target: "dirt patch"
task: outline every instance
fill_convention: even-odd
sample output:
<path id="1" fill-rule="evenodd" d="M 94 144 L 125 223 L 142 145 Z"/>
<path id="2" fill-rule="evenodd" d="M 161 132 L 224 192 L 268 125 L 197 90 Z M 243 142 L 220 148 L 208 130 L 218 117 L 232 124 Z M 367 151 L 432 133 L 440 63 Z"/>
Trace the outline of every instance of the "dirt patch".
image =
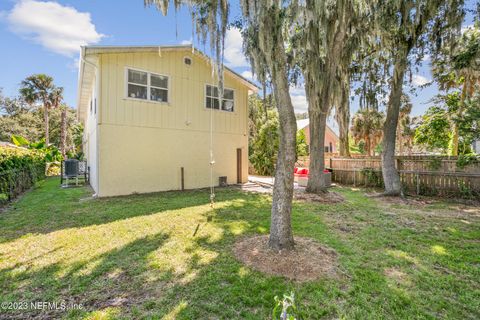
<path id="1" fill-rule="evenodd" d="M 328 204 L 335 203 L 339 203 L 345 201 L 344 197 L 338 193 L 334 192 L 327 192 L 320 194 L 308 193 L 304 191 L 306 190 L 296 189 L 294 193 L 294 199 L 297 200 L 301 200 L 311 202 L 325 203 Z"/>
<path id="2" fill-rule="evenodd" d="M 374 193 L 376 194 L 365 194 L 367 197 L 372 198 L 382 203 L 389 204 L 395 204 L 410 205 L 423 206 L 433 204 L 437 202 L 433 199 L 423 198 L 405 197 L 395 196 L 383 196 L 380 194 Z"/>
<path id="3" fill-rule="evenodd" d="M 390 267 L 392 268 L 387 268 L 384 270 L 384 274 L 387 278 L 387 280 L 391 285 L 395 285 L 396 287 L 401 286 L 410 286 L 411 282 L 407 274 L 400 270 L 394 267 Z"/>
<path id="4" fill-rule="evenodd" d="M 411 210 L 416 214 L 425 217 L 455 218 L 460 219 L 476 219 L 480 218 L 480 205 L 472 204 L 473 205 L 465 204 L 461 204 L 454 202 L 446 202 L 435 198 L 423 197 L 408 197 L 404 198 L 398 197 L 380 197 L 373 195 L 372 198 L 389 210 L 393 209 L 392 205 L 405 205 L 407 209 Z M 397 215 L 397 213 L 385 212 L 385 214 L 393 216 Z"/>
<path id="5" fill-rule="evenodd" d="M 295 249 L 277 252 L 268 248 L 268 236 L 257 236 L 249 238 L 245 238 L 237 242 L 234 247 L 234 253 L 237 259 L 254 269 L 272 275 L 282 276 L 291 280 L 302 282 L 314 280 L 324 277 L 337 277 L 337 255 L 335 251 L 322 245 L 311 239 L 298 237 L 295 237 Z"/>
<path id="6" fill-rule="evenodd" d="M 368 197 L 376 199 L 382 203 L 393 204 L 398 204 L 411 205 L 422 206 L 434 204 L 439 203 L 443 203 L 447 200 L 452 206 L 456 204 L 457 205 L 465 207 L 480 207 L 480 201 L 476 200 L 456 198 L 448 198 L 421 196 L 409 195 L 404 197 L 388 196 L 382 196 L 381 193 L 372 193 L 370 194 L 364 194 Z"/>

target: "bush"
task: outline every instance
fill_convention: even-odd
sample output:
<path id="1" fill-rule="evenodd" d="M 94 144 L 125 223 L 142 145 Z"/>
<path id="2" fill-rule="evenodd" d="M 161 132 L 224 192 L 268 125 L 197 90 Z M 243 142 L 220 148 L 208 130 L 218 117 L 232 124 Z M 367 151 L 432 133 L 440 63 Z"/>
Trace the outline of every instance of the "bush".
<path id="1" fill-rule="evenodd" d="M 34 185 L 38 181 L 45 178 L 45 172 L 46 164 L 44 154 L 36 150 L 30 150 L 22 148 L 4 147 L 0 146 L 0 203 L 5 202 L 14 198 L 18 195 Z"/>
<path id="2" fill-rule="evenodd" d="M 249 159 L 257 174 L 264 175 L 273 175 L 275 171 L 275 166 L 277 157 L 279 141 L 278 132 L 278 117 L 272 117 L 261 125 L 257 134 L 250 145 L 251 151 L 250 159 Z"/>

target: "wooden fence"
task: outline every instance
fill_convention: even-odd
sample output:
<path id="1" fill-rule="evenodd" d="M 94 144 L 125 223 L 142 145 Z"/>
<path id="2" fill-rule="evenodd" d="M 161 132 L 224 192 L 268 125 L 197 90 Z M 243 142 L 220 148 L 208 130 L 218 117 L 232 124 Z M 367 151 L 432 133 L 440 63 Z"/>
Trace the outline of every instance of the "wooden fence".
<path id="1" fill-rule="evenodd" d="M 480 163 L 478 162 L 462 167 L 457 166 L 457 157 L 419 156 L 400 156 L 396 158 L 396 167 L 400 174 L 403 189 L 406 193 L 427 195 L 458 196 L 468 198 L 480 198 Z M 382 187 L 383 183 L 381 168 L 381 160 L 379 157 L 363 158 L 345 158 L 331 157 L 326 160 L 326 166 L 332 169 L 333 173 L 332 179 L 336 182 L 344 184 L 349 184 L 359 186 Z"/>

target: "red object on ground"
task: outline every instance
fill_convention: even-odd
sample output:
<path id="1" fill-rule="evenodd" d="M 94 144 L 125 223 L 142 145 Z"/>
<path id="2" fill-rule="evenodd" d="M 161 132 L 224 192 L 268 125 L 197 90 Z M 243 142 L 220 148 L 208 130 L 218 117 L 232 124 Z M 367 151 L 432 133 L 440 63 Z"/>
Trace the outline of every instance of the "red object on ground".
<path id="1" fill-rule="evenodd" d="M 294 172 L 294 176 L 299 177 L 308 177 L 309 172 L 308 169 L 304 168 L 300 169 L 299 168 L 295 174 Z"/>
<path id="2" fill-rule="evenodd" d="M 294 169 L 294 173 L 297 173 L 298 169 L 296 166 Z"/>

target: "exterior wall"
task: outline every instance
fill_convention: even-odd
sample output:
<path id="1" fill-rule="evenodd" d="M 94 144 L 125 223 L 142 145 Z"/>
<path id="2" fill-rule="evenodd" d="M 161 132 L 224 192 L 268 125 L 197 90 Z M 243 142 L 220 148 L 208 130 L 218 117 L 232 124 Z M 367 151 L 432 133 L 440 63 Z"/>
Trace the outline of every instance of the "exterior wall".
<path id="1" fill-rule="evenodd" d="M 93 87 L 92 94 L 90 100 L 92 104 L 92 108 L 90 110 L 90 103 L 89 105 L 87 119 L 85 123 L 84 134 L 84 150 L 87 161 L 87 165 L 89 166 L 90 180 L 90 184 L 96 193 L 98 193 L 98 138 L 97 140 L 98 134 L 97 126 L 98 120 L 98 97 L 100 88 L 99 87 L 99 72 L 97 69 L 93 83 Z"/>
<path id="2" fill-rule="evenodd" d="M 201 57 L 192 54 L 190 50 L 155 53 L 146 53 L 102 54 L 100 59 L 101 69 L 101 97 L 98 130 L 99 148 L 99 196 L 109 196 L 181 189 L 180 167 L 185 167 L 185 189 L 205 187 L 210 186 L 210 125 L 212 117 L 213 123 L 214 158 L 216 162 L 214 166 L 213 183 L 218 186 L 218 176 L 227 176 L 228 183 L 237 183 L 237 148 L 242 148 L 242 183 L 248 180 L 248 161 L 247 110 L 248 88 L 226 73 L 225 87 L 233 89 L 235 102 L 234 112 L 206 109 L 205 104 L 205 84 L 214 84 L 211 67 Z M 126 66 L 169 76 L 169 103 L 164 103 L 135 100 L 126 97 Z M 185 65 L 183 61 L 186 55 L 194 59 L 191 66 Z"/>
<path id="3" fill-rule="evenodd" d="M 327 128 L 325 134 L 325 138 L 324 142 L 326 147 L 331 145 L 333 150 L 329 150 L 329 152 L 334 153 L 336 153 L 338 149 L 338 138 L 336 134 L 327 126 Z M 310 133 L 309 126 L 307 126 L 301 130 L 305 131 L 304 132 L 306 137 L 307 144 L 310 145 Z"/>

